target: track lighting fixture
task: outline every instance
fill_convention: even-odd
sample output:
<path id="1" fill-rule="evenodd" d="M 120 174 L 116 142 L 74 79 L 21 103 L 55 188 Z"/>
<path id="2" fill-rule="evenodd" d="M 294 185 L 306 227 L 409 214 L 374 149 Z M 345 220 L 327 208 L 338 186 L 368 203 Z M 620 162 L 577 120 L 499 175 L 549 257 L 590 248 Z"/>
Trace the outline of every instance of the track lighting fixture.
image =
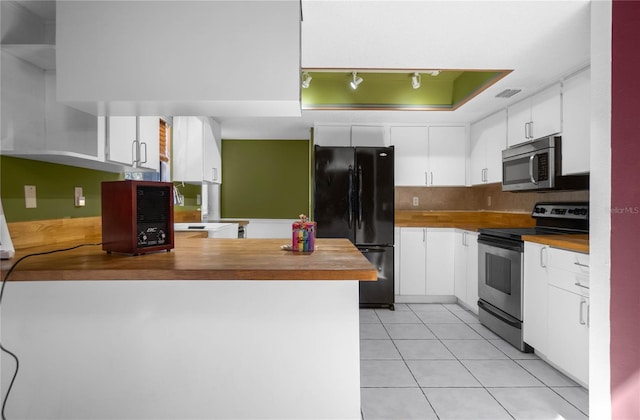
<path id="1" fill-rule="evenodd" d="M 303 76 L 301 84 L 302 88 L 306 89 L 309 88 L 312 78 L 308 72 L 303 72 Z"/>
<path id="2" fill-rule="evenodd" d="M 413 89 L 417 89 L 420 88 L 421 84 L 421 77 L 420 73 L 416 72 L 411 76 L 412 83 L 412 87 Z"/>
<path id="3" fill-rule="evenodd" d="M 432 76 L 437 76 L 442 72 L 439 70 L 429 70 L 431 71 L 427 71 L 426 73 L 431 75 Z"/>
<path id="4" fill-rule="evenodd" d="M 363 78 L 358 76 L 357 77 L 357 72 L 352 72 L 352 80 L 350 83 L 351 88 L 355 90 L 355 88 L 356 90 L 361 82 L 362 84 Z"/>

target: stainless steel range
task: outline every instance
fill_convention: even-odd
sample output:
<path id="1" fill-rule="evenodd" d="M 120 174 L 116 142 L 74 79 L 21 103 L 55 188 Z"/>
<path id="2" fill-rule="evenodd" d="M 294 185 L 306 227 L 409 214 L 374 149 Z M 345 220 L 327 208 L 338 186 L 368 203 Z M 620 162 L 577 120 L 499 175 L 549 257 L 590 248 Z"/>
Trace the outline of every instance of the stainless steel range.
<path id="1" fill-rule="evenodd" d="M 588 233 L 589 225 L 589 207 L 587 202 L 562 202 L 558 203 L 542 202 L 535 205 L 532 214 L 536 221 L 536 226 L 527 228 L 510 228 L 480 229 L 478 238 L 479 266 L 479 318 L 481 323 L 523 352 L 531 352 L 532 348 L 524 343 L 522 334 L 523 290 L 523 261 L 524 243 L 521 236 L 581 233 Z"/>

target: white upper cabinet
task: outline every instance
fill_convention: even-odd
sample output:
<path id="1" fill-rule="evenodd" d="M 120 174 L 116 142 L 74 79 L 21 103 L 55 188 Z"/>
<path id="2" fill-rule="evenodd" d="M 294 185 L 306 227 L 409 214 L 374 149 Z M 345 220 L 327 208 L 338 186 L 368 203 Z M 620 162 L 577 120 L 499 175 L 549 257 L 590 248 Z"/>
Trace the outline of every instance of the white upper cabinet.
<path id="1" fill-rule="evenodd" d="M 300 3 L 288 1 L 222 1 L 170 1 L 115 2 L 107 1 L 62 1 L 56 3 L 56 47 L 58 79 L 58 99 L 66 104 L 96 115 L 101 115 L 108 109 L 110 115 L 165 115 L 266 116 L 300 116 Z"/>
<path id="2" fill-rule="evenodd" d="M 219 124 L 208 117 L 173 117 L 173 154 L 173 180 L 194 183 L 222 183 L 220 148 L 220 129 Z"/>
<path id="3" fill-rule="evenodd" d="M 471 125 L 470 130 L 470 181 L 472 185 L 477 185 L 485 183 L 494 183 L 502 181 L 502 150 L 507 149 L 507 125 L 506 110 L 502 110 L 486 118 Z"/>
<path id="4" fill-rule="evenodd" d="M 210 118 L 204 118 L 203 135 L 203 179 L 205 182 L 218 183 L 222 183 L 221 139 L 221 132 L 219 124 L 214 120 Z"/>
<path id="5" fill-rule="evenodd" d="M 366 147 L 384 147 L 388 145 L 386 138 L 386 127 L 382 125 L 328 125 L 321 124 L 314 127 L 314 144 L 319 146 Z"/>
<path id="6" fill-rule="evenodd" d="M 385 133 L 385 127 L 381 125 L 380 126 L 368 125 L 355 125 L 351 127 L 351 146 L 358 147 L 384 147 L 388 145 Z"/>
<path id="7" fill-rule="evenodd" d="M 423 186 L 427 185 L 428 134 L 428 126 L 391 126 L 390 131 L 391 142 L 395 147 L 394 153 L 395 155 L 395 185 L 400 186 Z"/>
<path id="8" fill-rule="evenodd" d="M 106 140 L 106 156 L 107 160 L 129 166 L 138 169 L 148 169 L 156 171 L 159 169 L 159 117 L 106 117 L 106 124 L 107 129 Z"/>
<path id="9" fill-rule="evenodd" d="M 428 133 L 428 186 L 462 186 L 466 185 L 467 126 L 430 126 Z"/>
<path id="10" fill-rule="evenodd" d="M 508 145 L 509 147 L 562 131 L 562 108 L 561 85 L 558 83 L 520 102 L 508 107 Z"/>
<path id="11" fill-rule="evenodd" d="M 351 145 L 351 125 L 316 125 L 314 129 L 314 144 L 321 146 L 338 146 L 347 147 Z"/>
<path id="12" fill-rule="evenodd" d="M 562 175 L 584 173 L 590 172 L 590 70 L 585 70 L 564 81 L 563 86 L 563 109 L 562 152 Z"/>
<path id="13" fill-rule="evenodd" d="M 391 126 L 390 131 L 391 142 L 395 147 L 395 184 L 399 186 L 464 186 L 466 182 L 467 127 L 462 125 L 454 126 Z"/>

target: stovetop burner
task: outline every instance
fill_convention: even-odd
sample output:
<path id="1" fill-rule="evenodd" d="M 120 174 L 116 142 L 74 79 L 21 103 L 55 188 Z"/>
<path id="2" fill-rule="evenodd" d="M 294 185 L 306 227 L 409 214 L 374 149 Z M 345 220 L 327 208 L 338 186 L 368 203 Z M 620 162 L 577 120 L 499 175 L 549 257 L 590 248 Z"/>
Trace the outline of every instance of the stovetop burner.
<path id="1" fill-rule="evenodd" d="M 551 203 L 537 203 L 532 211 L 532 215 L 536 220 L 536 227 L 530 227 L 497 228 L 479 229 L 480 235 L 489 236 L 514 240 L 521 240 L 521 236 L 544 235 L 588 233 L 589 229 L 588 210 L 588 203 L 584 202 L 573 202 Z"/>

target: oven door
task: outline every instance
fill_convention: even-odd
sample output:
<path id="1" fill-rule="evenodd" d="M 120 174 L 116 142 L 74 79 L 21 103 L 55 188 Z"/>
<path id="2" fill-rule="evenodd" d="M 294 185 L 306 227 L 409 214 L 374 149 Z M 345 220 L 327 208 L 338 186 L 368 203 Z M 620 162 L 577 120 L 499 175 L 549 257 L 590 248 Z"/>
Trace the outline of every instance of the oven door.
<path id="1" fill-rule="evenodd" d="M 522 312 L 523 244 L 519 241 L 512 241 L 505 239 L 495 239 L 481 236 L 478 239 L 479 261 L 479 298 L 508 314 L 520 321 L 522 320 Z"/>

